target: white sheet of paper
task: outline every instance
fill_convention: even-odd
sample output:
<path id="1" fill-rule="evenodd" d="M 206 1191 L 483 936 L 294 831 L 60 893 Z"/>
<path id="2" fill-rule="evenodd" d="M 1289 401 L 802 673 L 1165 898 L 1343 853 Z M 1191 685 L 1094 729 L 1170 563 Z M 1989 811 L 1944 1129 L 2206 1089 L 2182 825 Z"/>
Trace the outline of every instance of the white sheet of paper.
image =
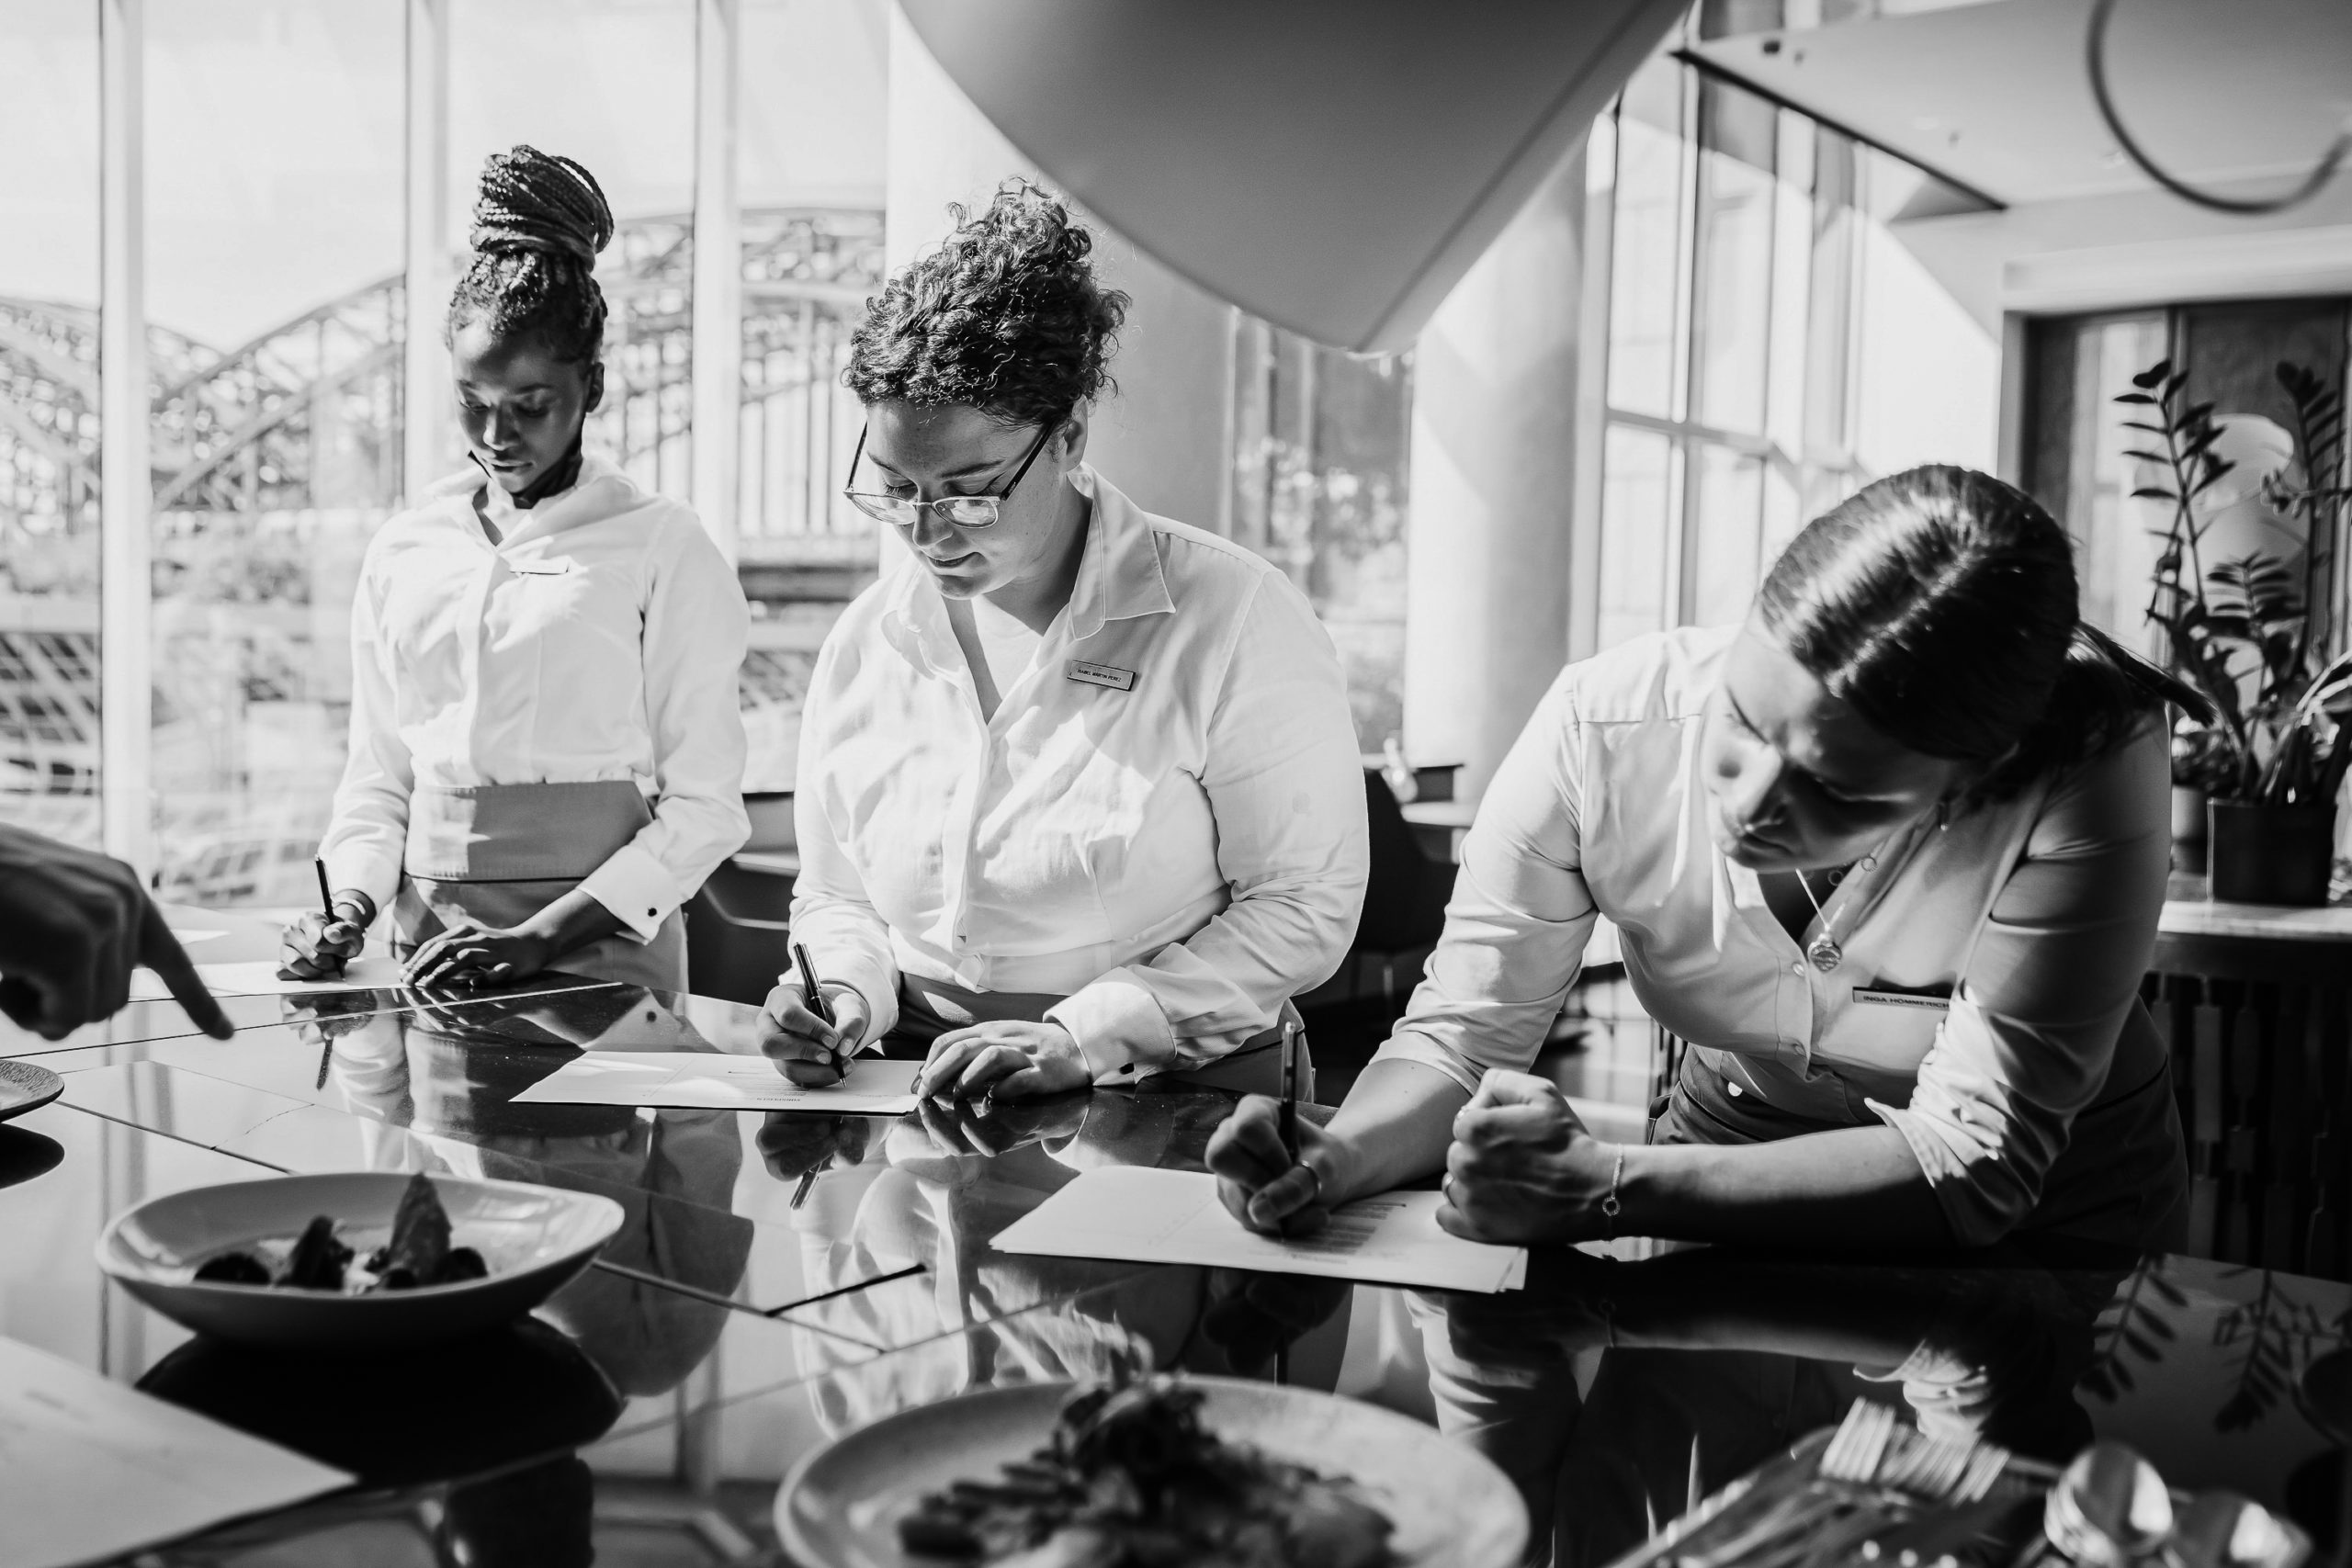
<path id="1" fill-rule="evenodd" d="M 198 973 L 214 996 L 291 995 L 401 987 L 401 964 L 390 955 L 365 955 L 348 964 L 344 976 L 336 979 L 281 980 L 277 976 L 277 965 L 273 960 L 196 964 Z M 169 999 L 171 994 L 159 975 L 143 967 L 132 973 L 130 1000 L 153 1001 Z"/>
<path id="2" fill-rule="evenodd" d="M 839 1114 L 898 1115 L 914 1110 L 918 1100 L 910 1088 L 922 1063 L 874 1059 L 854 1060 L 840 1085 L 812 1089 L 790 1083 L 765 1056 L 694 1053 L 591 1052 L 567 1062 L 553 1074 L 514 1097 L 516 1103 L 590 1103 L 637 1106 L 822 1111 Z"/>
<path id="3" fill-rule="evenodd" d="M 1434 1192 L 1393 1192 L 1344 1204 L 1322 1231 L 1304 1238 L 1268 1237 L 1250 1231 L 1227 1213 L 1216 1195 L 1216 1178 L 1204 1173 L 1129 1168 L 1098 1168 L 1086 1171 L 994 1238 L 993 1247 L 1008 1253 L 1193 1264 L 1489 1293 L 1519 1287 L 1524 1278 L 1526 1249 L 1476 1243 L 1449 1235 L 1435 1224 L 1442 1196 Z"/>
<path id="4" fill-rule="evenodd" d="M 0 1568 L 45 1568 L 115 1557 L 254 1512 L 284 1506 L 345 1486 L 355 1478 L 14 1340 L 0 1337 Z"/>

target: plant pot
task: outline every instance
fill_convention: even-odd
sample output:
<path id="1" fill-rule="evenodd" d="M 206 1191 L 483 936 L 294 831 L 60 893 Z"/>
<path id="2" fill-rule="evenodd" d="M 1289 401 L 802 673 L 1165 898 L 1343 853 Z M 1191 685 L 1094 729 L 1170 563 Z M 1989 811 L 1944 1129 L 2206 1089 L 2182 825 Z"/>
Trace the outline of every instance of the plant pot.
<path id="1" fill-rule="evenodd" d="M 2326 904 L 2334 848 L 2335 807 L 2261 805 L 2217 800 L 2210 803 L 2210 897 L 2216 901 L 2312 907 Z"/>
<path id="2" fill-rule="evenodd" d="M 2208 796 L 2206 790 L 2199 786 L 2175 784 L 2171 789 L 2171 829 L 2173 840 L 2178 843 L 2200 843 L 2206 841 L 2209 830 Z"/>

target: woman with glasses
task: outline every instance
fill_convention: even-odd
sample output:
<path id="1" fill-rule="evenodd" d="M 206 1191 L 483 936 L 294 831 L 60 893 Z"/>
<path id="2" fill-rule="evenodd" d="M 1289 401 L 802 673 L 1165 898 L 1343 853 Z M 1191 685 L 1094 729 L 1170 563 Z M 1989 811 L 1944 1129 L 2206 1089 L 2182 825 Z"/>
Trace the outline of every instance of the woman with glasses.
<path id="1" fill-rule="evenodd" d="M 2022 1230 L 2162 1250 L 2184 1238 L 2188 1173 L 2165 1047 L 2139 998 L 2170 870 L 2166 702 L 2202 713 L 2199 698 L 2079 621 L 2071 542 L 2033 500 L 1986 475 L 1939 466 L 1881 479 L 1806 526 L 1773 567 L 1745 625 L 1648 637 L 1566 669 L 1491 782 L 1467 839 L 1445 930 L 1408 1010 L 1328 1129 L 1302 1125 L 1295 1156 L 1278 1139 L 1271 1103 L 1246 1100 L 1207 1152 L 1233 1212 L 1260 1229 L 1311 1228 L 1348 1199 L 1442 1172 L 1448 1230 L 1486 1240 L 1569 1242 L 1620 1235 L 1843 1247 L 1981 1246 Z M 1528 1072 L 1560 1010 L 1597 916 L 1619 927 L 1630 980 L 1645 1010 L 1690 1046 L 1643 1143 L 1592 1137 L 1550 1080 Z"/>
<path id="2" fill-rule="evenodd" d="M 470 466 L 380 528 L 369 542 L 353 609 L 353 693 L 348 761 L 320 855 L 334 890 L 331 910 L 303 916 L 285 931 L 284 973 L 299 979 L 340 973 L 380 909 L 390 908 L 393 946 L 413 984 L 508 982 L 550 968 L 679 991 L 687 985 L 681 906 L 750 831 L 740 791 L 746 745 L 736 694 L 750 616 L 736 575 L 689 508 L 648 491 L 582 446 L 586 421 L 603 398 L 605 305 L 593 269 L 615 226 L 596 180 L 578 163 L 523 146 L 489 159 L 475 209 L 473 258 L 452 297 L 444 327 Z"/>
<path id="3" fill-rule="evenodd" d="M 820 649 L 804 712 L 796 809 L 802 867 L 790 913 L 793 938 L 808 948 L 831 1021 L 813 1011 L 795 972 L 768 998 L 769 1051 L 797 1080 L 828 1082 L 860 1047 L 925 1058 L 922 1092 L 1023 1097 L 1209 1066 L 1279 1036 L 1290 998 L 1328 977 L 1350 943 L 1368 869 L 1362 776 L 1342 673 L 1333 646 L 1299 592 L 1261 558 L 1203 531 L 1145 513 L 1084 463 L 1090 414 L 1126 301 L 1095 279 L 1089 234 L 1051 195 L 1017 181 L 873 299 L 854 338 L 846 380 L 867 408 L 848 499 L 890 526 L 910 558 L 850 605 Z"/>

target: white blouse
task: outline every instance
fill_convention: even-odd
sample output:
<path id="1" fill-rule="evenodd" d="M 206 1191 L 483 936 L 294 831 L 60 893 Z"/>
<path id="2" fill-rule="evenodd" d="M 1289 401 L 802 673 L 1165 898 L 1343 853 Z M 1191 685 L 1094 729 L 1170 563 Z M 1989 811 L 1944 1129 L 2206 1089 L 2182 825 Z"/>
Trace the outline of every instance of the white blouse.
<path id="1" fill-rule="evenodd" d="M 486 507 L 503 539 L 493 547 L 473 511 L 486 480 L 477 469 L 440 482 L 430 503 L 390 518 L 368 543 L 352 616 L 353 686 L 349 757 L 322 852 L 334 886 L 361 889 L 385 908 L 399 886 L 412 788 L 632 780 L 650 799 L 654 818 L 581 885 L 645 941 L 750 834 L 740 790 L 746 746 L 737 692 L 749 615 L 736 575 L 689 507 L 641 490 L 609 462 L 590 457 L 573 488 L 518 512 L 502 489 L 489 485 Z"/>
<path id="2" fill-rule="evenodd" d="M 1731 1054 L 1722 1062 L 1733 1090 L 1830 1125 L 1882 1119 L 1903 1132 L 1962 1244 L 1994 1240 L 2029 1213 L 2077 1113 L 2106 1097 L 2142 1086 L 2163 1067 L 2154 1032 L 2125 1029 L 2153 949 L 2169 867 L 2168 761 L 2157 726 L 2102 760 L 2036 783 L 2016 797 L 1915 824 L 1858 865 L 1830 906 L 1845 957 L 1831 974 L 1816 971 L 1767 905 L 1756 873 L 1726 861 L 1713 842 L 1701 756 L 1702 715 L 1736 630 L 1684 630 L 1634 641 L 1564 671 L 1489 785 L 1467 838 L 1443 935 L 1406 1016 L 1377 1058 L 1420 1061 L 1473 1090 L 1487 1067 L 1527 1069 L 1565 998 L 1597 915 L 1619 926 L 1630 982 L 1650 1016 L 1692 1044 Z"/>
<path id="3" fill-rule="evenodd" d="M 983 721 L 969 669 L 933 584 L 917 570 L 887 577 L 851 604 L 820 649 L 804 714 L 796 814 L 802 862 L 790 921 L 824 978 L 852 983 L 870 1004 L 873 1039 L 895 1023 L 902 972 L 977 990 L 1063 996 L 1046 1016 L 1070 1031 L 1098 1079 L 1183 1066 L 1220 1055 L 1272 1025 L 1284 1000 L 1329 977 L 1351 941 L 1368 868 L 1363 786 L 1343 675 L 1333 644 L 1297 590 L 1269 562 L 1211 534 L 1146 513 L 1083 467 L 1070 479 L 1095 503 L 1073 595 Z"/>

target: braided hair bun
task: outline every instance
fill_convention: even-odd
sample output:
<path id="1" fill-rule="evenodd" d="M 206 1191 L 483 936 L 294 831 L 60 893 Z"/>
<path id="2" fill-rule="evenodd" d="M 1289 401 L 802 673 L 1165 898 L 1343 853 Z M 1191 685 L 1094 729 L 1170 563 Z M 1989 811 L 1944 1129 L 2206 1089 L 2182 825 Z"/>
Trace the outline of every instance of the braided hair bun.
<path id="1" fill-rule="evenodd" d="M 594 276 L 595 258 L 616 232 L 611 211 L 594 175 L 580 163 L 519 144 L 510 152 L 489 156 L 474 209 L 473 258 L 451 299 L 447 330 L 452 336 L 462 323 L 480 320 L 499 338 L 534 337 L 565 363 L 594 361 L 600 355 L 607 307 Z"/>
<path id="2" fill-rule="evenodd" d="M 959 205 L 949 209 L 958 226 L 940 247 L 900 271 L 868 305 L 854 333 L 844 383 L 866 404 L 894 399 L 922 406 L 968 403 L 1010 424 L 1057 424 L 1112 384 L 1106 368 L 1129 299 L 1100 286 L 1091 258 L 1094 237 L 1057 197 L 1026 180 L 1003 184 L 987 210 L 974 219 Z"/>

